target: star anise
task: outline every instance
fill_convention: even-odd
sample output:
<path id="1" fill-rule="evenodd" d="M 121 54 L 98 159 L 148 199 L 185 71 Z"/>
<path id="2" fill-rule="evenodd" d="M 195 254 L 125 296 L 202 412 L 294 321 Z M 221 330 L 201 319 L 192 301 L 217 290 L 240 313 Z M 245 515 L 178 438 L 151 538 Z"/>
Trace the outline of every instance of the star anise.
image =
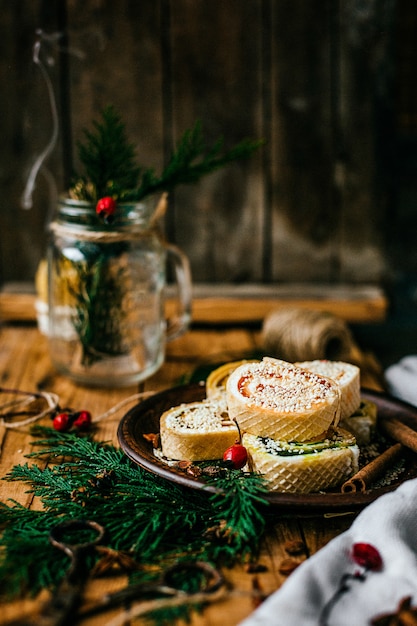
<path id="1" fill-rule="evenodd" d="M 104 575 L 119 573 L 128 573 L 138 569 L 138 565 L 134 559 L 129 554 L 125 552 L 114 550 L 105 546 L 97 546 L 96 549 L 102 557 L 100 559 L 93 568 L 92 575 L 93 577 L 106 576 Z"/>
<path id="2" fill-rule="evenodd" d="M 199 467 L 193 464 L 191 461 L 187 460 L 183 460 L 178 462 L 177 466 L 179 470 L 183 471 L 191 476 L 195 477 L 199 477 L 202 473 L 202 469 Z"/>
<path id="3" fill-rule="evenodd" d="M 400 602 L 397 612 L 393 613 L 380 615 L 372 620 L 371 625 L 374 626 L 417 626 L 417 607 L 411 607 L 411 595 L 403 598 Z"/>

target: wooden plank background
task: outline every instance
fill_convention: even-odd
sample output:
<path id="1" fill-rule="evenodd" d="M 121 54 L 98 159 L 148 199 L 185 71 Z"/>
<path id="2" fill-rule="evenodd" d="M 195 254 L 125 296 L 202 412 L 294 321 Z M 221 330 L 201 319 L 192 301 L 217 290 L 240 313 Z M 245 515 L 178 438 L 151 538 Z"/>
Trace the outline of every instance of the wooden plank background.
<path id="1" fill-rule="evenodd" d="M 248 161 L 235 164 L 208 177 L 193 187 L 181 187 L 171 197 L 166 223 L 167 236 L 189 255 L 195 283 L 288 283 L 293 282 L 350 283 L 381 282 L 403 263 L 404 250 L 393 246 L 393 176 L 391 171 L 394 122 L 404 118 L 395 107 L 394 89 L 403 94 L 396 78 L 408 75 L 394 63 L 414 65 L 414 56 L 396 51 L 411 41 L 412 33 L 402 27 L 417 8 L 405 0 L 377 0 L 366 3 L 350 0 L 140 0 L 0 0 L 0 78 L 1 82 L 0 119 L 2 146 L 0 153 L 0 281 L 32 281 L 46 245 L 46 228 L 58 194 L 66 189 L 76 157 L 75 143 L 103 105 L 113 103 L 124 117 L 140 163 L 160 169 L 183 131 L 201 119 L 209 143 L 222 135 L 228 147 L 246 137 L 267 139 L 265 148 Z M 43 67 L 54 89 L 61 127 L 58 140 L 37 178 L 32 210 L 21 209 L 21 197 L 31 166 L 48 143 L 53 127 Z M 33 46 L 40 42 L 39 58 L 43 66 L 33 62 Z M 405 109 L 405 96 L 399 103 Z"/>

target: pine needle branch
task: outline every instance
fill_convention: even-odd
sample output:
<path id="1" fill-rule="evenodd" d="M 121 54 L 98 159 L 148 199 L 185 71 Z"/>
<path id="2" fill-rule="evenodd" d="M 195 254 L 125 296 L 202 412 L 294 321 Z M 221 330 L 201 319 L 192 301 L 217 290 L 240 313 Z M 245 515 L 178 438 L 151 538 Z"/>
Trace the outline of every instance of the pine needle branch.
<path id="1" fill-rule="evenodd" d="M 213 517 L 213 522 L 219 525 L 223 523 L 223 532 L 228 538 L 231 547 L 230 556 L 239 553 L 244 557 L 250 554 L 254 555 L 259 547 L 257 535 L 262 537 L 265 527 L 265 517 L 260 511 L 268 506 L 265 497 L 267 491 L 264 481 L 260 475 L 253 473 L 230 470 L 215 481 L 215 485 L 218 490 L 211 498 L 214 512 Z M 215 553 L 218 548 L 214 545 Z M 216 553 L 215 557 L 220 556 Z"/>
<path id="2" fill-rule="evenodd" d="M 265 142 L 261 141 L 244 140 L 229 150 L 224 150 L 224 142 L 222 138 L 218 139 L 211 147 L 205 144 L 203 139 L 201 123 L 197 122 L 193 129 L 186 131 L 166 167 L 160 177 L 155 177 L 152 170 L 148 170 L 142 178 L 142 183 L 137 192 L 137 198 L 140 199 L 149 194 L 161 191 L 169 191 L 181 184 L 191 184 L 197 182 L 206 175 L 222 168 L 228 164 L 237 160 L 248 158 Z"/>
<path id="3" fill-rule="evenodd" d="M 106 195 L 110 195 L 118 200 L 139 201 L 153 193 L 173 190 L 177 185 L 196 183 L 203 177 L 235 161 L 248 158 L 264 144 L 264 140 L 252 140 L 246 139 L 229 149 L 225 149 L 223 138 L 219 138 L 211 146 L 204 140 L 201 122 L 197 121 L 194 127 L 184 132 L 167 165 L 158 176 L 153 169 L 137 165 L 134 146 L 128 141 L 126 129 L 119 114 L 111 107 L 107 107 L 101 112 L 102 120 L 93 122 L 93 131 L 84 130 L 85 142 L 78 142 L 79 157 L 84 169 L 84 173 L 75 175 L 71 191 L 72 197 L 93 202 Z"/>
<path id="4" fill-rule="evenodd" d="M 101 121 L 93 121 L 94 131 L 84 130 L 85 142 L 79 141 L 77 145 L 79 158 L 84 168 L 85 174 L 79 178 L 87 195 L 89 189 L 90 197 L 84 199 L 95 201 L 101 197 L 108 195 L 123 196 L 123 192 L 136 187 L 141 169 L 135 164 L 136 159 L 135 148 L 128 140 L 125 126 L 120 116 L 113 107 L 109 106 L 103 109 L 101 115 Z"/>
<path id="5" fill-rule="evenodd" d="M 121 554 L 127 553 L 137 564 L 137 570 L 132 573 L 132 580 L 149 580 L 169 563 L 183 559 L 197 558 L 219 565 L 231 565 L 254 556 L 260 544 L 265 525 L 264 508 L 266 504 L 264 484 L 260 476 L 232 470 L 210 479 L 209 484 L 216 487 L 217 493 L 188 489 L 150 473 L 136 465 L 114 446 L 97 442 L 90 436 L 81 436 L 76 433 L 60 433 L 52 428 L 37 427 L 32 430 L 39 437 L 34 442 L 37 449 L 27 456 L 49 460 L 49 467 L 27 464 L 15 466 L 4 479 L 24 482 L 44 506 L 42 510 L 29 510 L 16 503 L 0 504 L 0 565 L 1 593 L 8 597 L 24 592 L 34 594 L 44 588 L 54 589 L 61 579 L 68 565 L 67 559 L 51 546 L 48 539 L 50 529 L 58 522 L 81 518 L 97 521 L 106 528 L 107 547 Z"/>

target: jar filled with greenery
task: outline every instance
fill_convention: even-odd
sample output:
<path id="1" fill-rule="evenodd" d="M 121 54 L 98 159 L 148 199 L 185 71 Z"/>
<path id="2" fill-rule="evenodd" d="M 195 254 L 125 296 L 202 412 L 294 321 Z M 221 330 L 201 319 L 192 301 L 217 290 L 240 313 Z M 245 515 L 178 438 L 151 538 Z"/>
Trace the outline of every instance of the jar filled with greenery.
<path id="1" fill-rule="evenodd" d="M 37 279 L 40 306 L 45 307 L 47 322 L 44 328 L 48 337 L 52 362 L 58 371 L 83 384 L 101 386 L 127 386 L 149 378 L 164 362 L 166 342 L 184 332 L 191 320 L 191 274 L 188 260 L 177 247 L 165 241 L 159 224 L 167 206 L 167 194 L 179 184 L 191 183 L 234 160 L 249 156 L 263 142 L 246 140 L 229 150 L 224 150 L 221 140 L 209 147 L 204 143 L 200 122 L 184 134 L 161 175 L 137 165 L 134 146 L 128 140 L 124 123 L 113 107 L 106 107 L 78 145 L 79 157 L 83 170 L 75 176 L 68 195 L 59 200 L 56 215 L 51 224 L 47 260 L 39 271 Z M 167 264 L 172 264 L 177 290 L 177 309 L 170 319 L 165 316 L 165 295 Z"/>

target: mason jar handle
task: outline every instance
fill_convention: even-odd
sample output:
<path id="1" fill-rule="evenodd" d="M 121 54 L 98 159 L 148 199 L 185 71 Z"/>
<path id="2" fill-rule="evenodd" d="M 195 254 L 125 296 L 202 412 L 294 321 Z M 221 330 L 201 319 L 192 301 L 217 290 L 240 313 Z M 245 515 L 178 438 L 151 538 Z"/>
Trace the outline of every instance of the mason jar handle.
<path id="1" fill-rule="evenodd" d="M 183 334 L 187 330 L 191 320 L 192 302 L 192 284 L 190 264 L 186 255 L 176 246 L 172 244 L 165 244 L 168 260 L 173 264 L 174 274 L 176 282 L 177 291 L 176 306 L 176 312 L 169 316 L 166 321 L 167 325 L 166 338 L 168 342 Z"/>

